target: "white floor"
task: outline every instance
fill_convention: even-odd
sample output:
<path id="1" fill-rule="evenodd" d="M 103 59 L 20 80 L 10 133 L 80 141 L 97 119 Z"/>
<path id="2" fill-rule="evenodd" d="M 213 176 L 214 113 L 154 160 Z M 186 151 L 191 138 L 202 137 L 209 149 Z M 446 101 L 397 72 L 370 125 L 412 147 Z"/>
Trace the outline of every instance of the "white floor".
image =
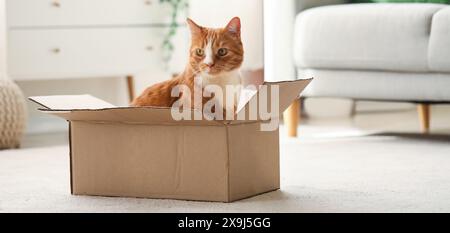
<path id="1" fill-rule="evenodd" d="M 438 106 L 433 108 L 433 135 L 425 136 L 418 134 L 418 121 L 414 109 L 384 113 L 361 113 L 353 118 L 316 119 L 307 121 L 299 128 L 301 135 L 298 139 L 290 139 L 283 136 L 281 140 L 281 167 L 282 185 L 281 190 L 230 204 L 182 201 L 123 198 L 109 198 L 78 196 L 71 196 L 69 192 L 68 152 L 66 136 L 61 134 L 27 137 L 23 149 L 0 152 L 0 212 L 143 212 L 229 212 L 233 211 L 256 212 L 450 212 L 450 110 L 448 106 Z"/>

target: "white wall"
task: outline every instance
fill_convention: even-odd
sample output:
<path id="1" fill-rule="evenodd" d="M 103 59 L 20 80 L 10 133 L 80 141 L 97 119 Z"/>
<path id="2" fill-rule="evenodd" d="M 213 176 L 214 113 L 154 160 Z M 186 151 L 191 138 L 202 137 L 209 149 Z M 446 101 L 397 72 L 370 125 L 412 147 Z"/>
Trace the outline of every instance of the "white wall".
<path id="1" fill-rule="evenodd" d="M 271 81 L 292 80 L 296 79 L 294 66 L 292 49 L 293 41 L 293 30 L 296 12 L 296 5 L 295 0 L 264 0 L 264 21 L 265 29 L 264 27 L 265 47 L 265 76 L 266 80 Z"/>

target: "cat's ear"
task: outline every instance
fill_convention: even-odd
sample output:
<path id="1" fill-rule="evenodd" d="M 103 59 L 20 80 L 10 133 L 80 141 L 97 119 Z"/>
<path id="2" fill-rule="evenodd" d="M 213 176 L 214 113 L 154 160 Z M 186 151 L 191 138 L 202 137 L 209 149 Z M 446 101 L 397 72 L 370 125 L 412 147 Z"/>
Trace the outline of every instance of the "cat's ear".
<path id="1" fill-rule="evenodd" d="M 197 24 L 192 20 L 189 18 L 187 18 L 187 23 L 189 26 L 190 30 L 193 35 L 197 35 L 201 33 L 202 31 L 202 27 Z"/>
<path id="2" fill-rule="evenodd" d="M 226 27 L 226 30 L 230 33 L 238 37 L 242 36 L 241 35 L 241 22 L 239 17 L 234 17 L 228 24 Z"/>

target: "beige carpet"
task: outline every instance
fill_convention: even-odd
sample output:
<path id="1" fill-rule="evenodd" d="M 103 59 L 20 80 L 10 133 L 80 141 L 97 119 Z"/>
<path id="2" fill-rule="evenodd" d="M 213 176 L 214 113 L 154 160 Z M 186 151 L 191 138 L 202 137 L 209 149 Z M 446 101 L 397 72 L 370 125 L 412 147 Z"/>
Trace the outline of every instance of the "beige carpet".
<path id="1" fill-rule="evenodd" d="M 281 153 L 282 188 L 278 191 L 229 204 L 182 201 L 123 198 L 109 198 L 78 196 L 70 196 L 69 191 L 68 149 L 66 145 L 5 151 L 0 151 L 0 212 L 181 212 L 346 212 L 450 212 L 450 136 L 422 136 L 414 134 L 377 134 L 368 136 L 356 129 L 322 128 L 319 134 L 314 126 L 306 126 L 301 128 L 303 132 L 310 132 L 309 136 L 293 139 L 282 138 Z"/>

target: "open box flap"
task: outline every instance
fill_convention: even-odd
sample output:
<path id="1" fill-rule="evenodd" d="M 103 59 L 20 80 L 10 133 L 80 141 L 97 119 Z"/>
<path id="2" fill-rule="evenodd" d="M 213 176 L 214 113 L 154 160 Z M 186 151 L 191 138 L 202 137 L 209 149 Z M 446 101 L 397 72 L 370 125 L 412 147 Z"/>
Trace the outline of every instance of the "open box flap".
<path id="1" fill-rule="evenodd" d="M 204 120 L 200 121 L 194 120 L 188 120 L 178 121 L 172 118 L 171 108 L 141 107 L 116 107 L 113 105 L 92 96 L 86 95 L 76 95 L 74 96 L 49 96 L 29 97 L 29 99 L 44 107 L 39 109 L 42 112 L 60 117 L 70 121 L 112 122 L 136 124 L 173 124 L 196 125 L 223 125 L 223 122 L 219 121 L 210 121 Z M 194 114 L 196 110 L 190 110 L 191 119 L 194 119 Z"/>
<path id="2" fill-rule="evenodd" d="M 105 101 L 97 98 L 93 96 L 85 94 L 86 95 L 65 95 L 43 96 L 37 96 L 29 97 L 29 99 L 47 109 L 69 110 L 82 109 L 86 110 L 89 109 L 98 109 L 111 108 L 115 108 L 116 106 Z"/>
<path id="3" fill-rule="evenodd" d="M 284 111 L 290 106 L 295 99 L 299 97 L 301 93 L 307 86 L 312 80 L 312 79 L 302 79 L 293 81 L 271 82 L 265 82 L 262 87 L 260 85 L 258 90 L 244 90 L 243 93 L 245 100 L 241 100 L 240 106 L 238 106 L 238 110 L 236 115 L 240 120 L 239 116 L 245 116 L 245 120 L 261 120 L 261 118 L 259 114 L 256 115 L 257 119 L 254 119 L 254 116 L 251 116 L 250 111 L 252 107 L 252 102 L 256 108 L 256 113 L 258 113 L 260 104 L 258 96 L 267 96 L 267 105 L 266 109 L 271 112 L 271 104 L 270 100 L 271 98 L 272 88 L 278 87 L 279 91 L 279 98 L 275 98 L 275 100 L 278 100 L 279 108 L 278 116 L 281 116 Z M 263 86 L 267 86 L 267 88 L 263 88 Z M 244 101 L 244 104 L 241 103 Z M 262 119 L 267 120 L 269 119 Z"/>
<path id="4" fill-rule="evenodd" d="M 122 123 L 147 124 L 161 124 L 198 125 L 212 125 L 235 124 L 243 122 L 250 122 L 269 119 L 260 118 L 259 110 L 259 106 L 256 110 L 256 118 L 250 115 L 251 104 L 256 101 L 258 107 L 259 103 L 258 97 L 265 93 L 270 100 L 270 96 L 272 88 L 278 87 L 279 91 L 279 98 L 274 99 L 279 101 L 279 117 L 300 94 L 312 79 L 302 79 L 302 80 L 278 82 L 267 82 L 259 86 L 259 89 L 248 92 L 246 97 L 247 101 L 238 109 L 237 120 L 233 121 L 184 120 L 178 121 L 172 117 L 171 108 L 143 107 L 138 108 L 134 107 L 117 107 L 107 102 L 89 95 L 79 95 L 71 96 L 67 95 L 61 96 L 43 96 L 29 97 L 29 99 L 44 107 L 38 110 L 43 112 L 63 118 L 70 121 L 118 122 Z M 188 114 L 191 114 L 191 119 L 195 119 L 193 115 L 203 115 L 197 110 L 189 110 Z M 268 101 L 266 109 L 271 110 L 270 102 Z M 244 114 L 243 120 L 239 117 Z"/>

